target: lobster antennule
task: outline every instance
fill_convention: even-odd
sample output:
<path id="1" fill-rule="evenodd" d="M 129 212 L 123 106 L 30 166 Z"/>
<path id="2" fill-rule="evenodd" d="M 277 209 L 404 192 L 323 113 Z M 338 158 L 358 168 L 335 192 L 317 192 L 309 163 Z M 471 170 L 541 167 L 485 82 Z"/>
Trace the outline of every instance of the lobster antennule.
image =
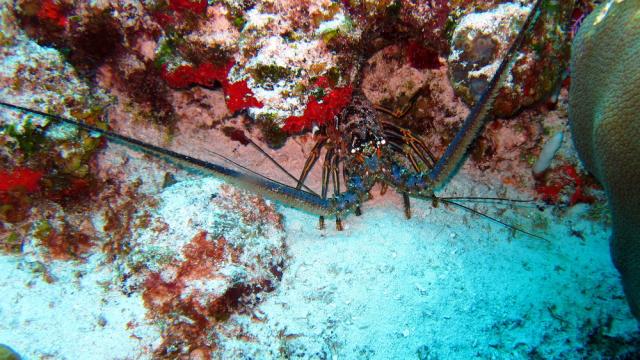
<path id="1" fill-rule="evenodd" d="M 1 101 L 0 106 L 15 110 L 43 116 L 59 122 L 70 124 L 91 132 L 95 132 L 111 140 L 123 143 L 155 157 L 171 161 L 179 166 L 190 169 L 197 169 L 216 176 L 227 182 L 247 190 L 250 190 L 271 199 L 320 215 L 332 215 L 335 211 L 330 200 L 324 199 L 316 195 L 292 187 L 267 178 L 245 173 L 220 165 L 202 160 L 129 137 L 107 130 L 83 123 L 77 120 Z"/>

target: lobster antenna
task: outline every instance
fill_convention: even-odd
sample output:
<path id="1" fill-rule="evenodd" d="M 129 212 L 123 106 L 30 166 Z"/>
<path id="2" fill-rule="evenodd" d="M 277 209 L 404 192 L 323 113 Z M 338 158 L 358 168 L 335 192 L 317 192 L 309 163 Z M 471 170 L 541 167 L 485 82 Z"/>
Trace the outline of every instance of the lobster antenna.
<path id="1" fill-rule="evenodd" d="M 296 182 L 296 183 L 300 180 L 297 178 L 288 171 L 277 161 L 271 156 L 261 147 L 251 139 L 247 137 L 247 139 L 251 145 L 255 148 L 263 155 L 268 159 L 274 164 L 290 178 Z M 313 194 L 318 195 L 303 182 L 302 187 Z M 254 171 L 249 170 L 249 171 L 253 172 Z"/>
<path id="2" fill-rule="evenodd" d="M 549 240 L 539 235 L 532 233 L 513 225 L 511 225 L 501 220 L 481 212 L 465 205 L 443 198 L 435 197 L 436 200 L 440 200 L 447 204 L 450 204 L 459 207 L 472 213 L 476 215 L 497 223 L 503 225 L 503 226 L 516 232 L 519 232 L 535 238 L 549 242 Z"/>
<path id="3" fill-rule="evenodd" d="M 225 135 L 245 146 L 247 145 L 251 145 L 285 174 L 296 183 L 298 183 L 299 179 L 295 177 L 253 140 L 245 135 L 243 131 L 234 127 L 225 127 L 221 129 Z M 229 162 L 254 174 L 268 179 L 269 178 L 243 166 L 229 159 L 222 155 L 208 149 L 209 152 L 222 158 Z M 320 196 L 303 183 L 302 187 L 312 194 Z"/>
<path id="4" fill-rule="evenodd" d="M 438 197 L 438 200 L 455 200 L 477 202 L 484 202 L 482 201 L 491 202 L 497 202 L 520 203 L 536 203 L 538 199 L 514 199 L 498 197 L 478 197 L 456 196 L 450 196 L 446 197 Z"/>
<path id="5" fill-rule="evenodd" d="M 440 186 L 443 182 L 449 178 L 460 165 L 471 143 L 476 139 L 477 135 L 482 128 L 505 77 L 510 70 L 515 59 L 518 50 L 522 44 L 530 27 L 536 23 L 539 18 L 539 14 L 541 5 L 544 0 L 537 0 L 532 7 L 522 27 L 506 54 L 484 92 L 474 106 L 451 142 L 440 159 L 436 163 L 432 170 L 428 175 L 431 183 L 436 187 Z"/>
<path id="6" fill-rule="evenodd" d="M 237 162 L 221 154 L 211 150 L 204 149 L 209 153 L 222 159 L 226 162 L 230 163 L 237 167 L 254 175 L 271 181 L 278 182 L 270 178 L 253 170 L 252 170 L 245 166 L 240 164 Z M 295 177 L 280 166 L 279 166 L 288 176 L 297 181 Z M 309 192 L 317 196 L 319 195 L 303 184 L 303 187 Z M 277 161 L 262 151 L 271 161 L 277 164 Z M 258 146 L 257 144 L 254 146 Z"/>
<path id="7" fill-rule="evenodd" d="M 115 141 L 119 141 L 137 148 L 141 151 L 157 157 L 172 160 L 175 164 L 194 169 L 199 169 L 216 175 L 220 178 L 234 185 L 250 190 L 272 199 L 280 201 L 291 206 L 296 206 L 315 214 L 324 215 L 331 215 L 331 207 L 329 201 L 321 198 L 316 195 L 267 178 L 263 176 L 255 176 L 189 156 L 107 130 L 102 129 L 70 118 L 0 101 L 0 105 L 11 109 L 39 115 L 58 121 L 74 125 L 85 130 L 95 132 Z"/>

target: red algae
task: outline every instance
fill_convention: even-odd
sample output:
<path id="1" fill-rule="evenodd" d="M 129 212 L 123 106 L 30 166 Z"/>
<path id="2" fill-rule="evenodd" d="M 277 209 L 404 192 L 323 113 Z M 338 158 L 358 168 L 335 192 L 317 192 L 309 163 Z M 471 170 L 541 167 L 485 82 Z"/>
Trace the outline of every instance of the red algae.
<path id="1" fill-rule="evenodd" d="M 212 87 L 216 82 L 220 83 L 223 87 L 228 83 L 227 76 L 229 70 L 233 64 L 225 66 L 217 66 L 210 63 L 205 63 L 195 67 L 190 65 L 182 65 L 171 71 L 168 70 L 166 64 L 163 67 L 162 76 L 170 87 L 177 89 L 187 88 L 194 85 L 198 85 L 208 87 Z"/>
<path id="2" fill-rule="evenodd" d="M 154 350 L 154 358 L 171 359 L 190 356 L 211 354 L 217 349 L 218 333 L 224 326 L 223 322 L 234 314 L 242 314 L 263 299 L 262 294 L 273 290 L 281 278 L 284 265 L 284 246 L 277 230 L 282 230 L 282 217 L 264 200 L 255 196 L 249 196 L 226 185 L 220 185 L 217 195 L 211 199 L 202 199 L 199 206 L 210 210 L 215 208 L 222 222 L 201 227 L 187 239 L 169 234 L 159 234 L 133 245 L 131 269 L 135 269 L 131 276 L 141 293 L 148 316 L 152 321 L 163 324 L 162 341 Z M 138 257 L 142 252 L 146 253 L 160 247 L 172 246 L 175 251 L 165 260 L 150 265 L 147 257 Z M 164 202 L 159 213 L 174 212 L 175 203 Z M 179 232 L 182 225 L 169 221 L 173 233 Z M 277 235 L 276 243 L 263 240 Z M 233 223 L 237 227 L 229 229 L 227 223 Z M 179 186 L 166 191 L 180 191 Z M 165 215 L 156 219 L 166 219 Z"/>
<path id="3" fill-rule="evenodd" d="M 163 5 L 151 13 L 152 18 L 165 30 L 174 31 L 175 26 L 180 27 L 188 24 L 190 22 L 185 20 L 193 17 L 193 15 L 200 16 L 205 15 L 207 11 L 208 1 L 206 0 L 168 0 L 168 7 L 166 2 L 160 3 Z"/>
<path id="4" fill-rule="evenodd" d="M 342 87 L 336 88 L 331 91 L 320 100 L 314 96 L 310 96 L 310 100 L 302 116 L 291 116 L 286 119 L 282 130 L 289 133 L 298 133 L 312 128 L 314 124 L 320 126 L 325 124 L 330 121 L 336 116 L 351 102 L 352 90 L 351 86 Z"/>
<path id="5" fill-rule="evenodd" d="M 49 22 L 56 25 L 60 27 L 64 27 L 67 25 L 68 21 L 61 8 L 52 0 L 44 0 L 36 16 L 40 20 L 45 22 Z"/>
<path id="6" fill-rule="evenodd" d="M 227 106 L 230 112 L 234 113 L 237 111 L 252 107 L 262 108 L 263 104 L 254 97 L 252 92 L 249 88 L 246 79 L 242 81 L 228 84 L 229 85 L 224 86 L 225 98 Z"/>
<path id="7" fill-rule="evenodd" d="M 206 349 L 210 351 L 215 349 L 215 344 L 208 335 L 208 330 L 219 320 L 226 319 L 233 310 L 240 305 L 240 298 L 250 293 L 251 289 L 242 286 L 229 288 L 222 294 L 207 293 L 198 289 L 198 283 L 204 279 L 215 279 L 217 270 L 226 257 L 234 251 L 222 236 L 212 241 L 206 231 L 201 231 L 182 249 L 184 260 L 175 266 L 175 277 L 170 280 L 164 279 L 160 272 L 150 273 L 144 283 L 143 299 L 146 307 L 151 310 L 150 315 L 158 319 L 168 318 L 172 319 L 164 337 L 163 343 L 155 352 L 156 356 L 165 357 L 176 356 L 177 344 L 181 344 L 186 347 L 188 352 Z"/>
<path id="8" fill-rule="evenodd" d="M 164 28 L 170 25 L 173 25 L 176 21 L 174 17 L 172 15 L 157 11 L 152 13 L 153 18 L 160 26 Z"/>
<path id="9" fill-rule="evenodd" d="M 543 201 L 551 204 L 555 204 L 563 202 L 570 206 L 580 203 L 586 203 L 590 204 L 595 201 L 595 197 L 589 194 L 589 189 L 596 187 L 595 182 L 584 175 L 579 173 L 574 165 L 567 164 L 562 166 L 550 169 L 545 175 L 545 177 L 537 182 L 535 189 Z"/>
<path id="10" fill-rule="evenodd" d="M 170 306 L 172 301 L 179 297 L 179 295 L 183 289 L 183 284 L 176 282 L 170 282 L 164 281 L 159 273 L 150 273 L 144 283 L 144 288 L 143 299 L 147 308 L 151 308 L 153 309 L 161 314 L 165 314 L 170 311 Z"/>
<path id="11" fill-rule="evenodd" d="M 26 219 L 30 210 L 32 201 L 30 195 L 37 193 L 41 190 L 41 186 L 40 182 L 44 175 L 44 172 L 25 168 L 17 168 L 11 171 L 0 171 L 0 220 L 15 223 Z"/>
<path id="12" fill-rule="evenodd" d="M 111 184 L 105 187 L 95 199 L 96 205 L 104 211 L 105 224 L 103 230 L 111 235 L 101 244 L 103 252 L 107 254 L 109 260 L 113 261 L 119 257 L 126 255 L 131 251 L 130 240 L 133 230 L 139 227 L 144 227 L 145 221 L 136 224 L 136 213 L 139 208 L 145 206 L 153 209 L 156 205 L 154 199 L 138 191 L 141 182 L 135 180 L 133 183 L 125 184 Z"/>
<path id="13" fill-rule="evenodd" d="M 169 0 L 169 9 L 179 12 L 190 11 L 196 14 L 204 14 L 207 8 L 208 2 L 207 0 Z"/>
<path id="14" fill-rule="evenodd" d="M 417 41 L 413 40 L 408 42 L 406 49 L 407 60 L 411 65 L 413 67 L 420 70 L 429 69 L 436 69 L 442 66 L 439 57 L 438 52 L 434 50 L 424 46 Z"/>
<path id="15" fill-rule="evenodd" d="M 245 132 L 239 129 L 232 127 L 225 126 L 221 130 L 225 136 L 232 140 L 240 143 L 243 145 L 247 145 L 250 143 L 250 139 L 246 136 Z"/>
<path id="16" fill-rule="evenodd" d="M 7 192 L 19 190 L 21 189 L 29 193 L 33 193 L 39 191 L 40 187 L 40 181 L 44 174 L 42 171 L 34 170 L 26 168 L 17 168 L 10 172 L 4 171 L 0 171 L 0 192 Z"/>
<path id="17" fill-rule="evenodd" d="M 74 177 L 60 180 L 60 188 L 56 189 L 50 188 L 46 189 L 45 197 L 59 204 L 65 204 L 69 202 L 83 198 L 85 198 L 97 190 L 97 185 L 86 179 Z"/>
<path id="18" fill-rule="evenodd" d="M 182 250 L 185 260 L 180 266 L 177 277 L 184 280 L 201 278 L 211 276 L 226 253 L 227 241 L 222 236 L 214 241 L 207 240 L 207 232 L 201 230 Z"/>
<path id="19" fill-rule="evenodd" d="M 147 307 L 154 308 L 162 315 L 174 310 L 180 304 L 184 290 L 190 281 L 202 279 L 211 279 L 215 277 L 215 273 L 226 254 L 232 252 L 223 236 L 214 241 L 209 240 L 207 232 L 201 230 L 183 249 L 184 260 L 177 265 L 175 278 L 171 281 L 163 280 L 161 273 L 152 273 L 145 279 L 143 298 Z M 204 309 L 201 316 L 214 316 L 217 314 L 210 314 Z M 195 295 L 192 293 L 189 298 L 196 305 Z"/>
<path id="20" fill-rule="evenodd" d="M 42 244 L 48 251 L 48 255 L 55 260 L 68 260 L 77 259 L 89 252 L 94 244 L 86 234 L 71 230 L 67 224 L 62 227 L 62 231 L 58 231 L 55 229 L 51 229 L 46 237 L 42 238 Z"/>
<path id="21" fill-rule="evenodd" d="M 225 66 L 219 66 L 209 63 L 204 63 L 195 67 L 190 65 L 182 65 L 169 72 L 165 63 L 163 66 L 162 76 L 170 87 L 177 89 L 183 89 L 195 85 L 207 87 L 211 87 L 218 83 L 222 86 L 225 96 L 226 105 L 231 113 L 253 107 L 261 108 L 263 104 L 257 100 L 248 85 L 246 80 L 233 83 L 229 82 L 228 78 L 228 74 L 234 63 L 230 62 Z"/>

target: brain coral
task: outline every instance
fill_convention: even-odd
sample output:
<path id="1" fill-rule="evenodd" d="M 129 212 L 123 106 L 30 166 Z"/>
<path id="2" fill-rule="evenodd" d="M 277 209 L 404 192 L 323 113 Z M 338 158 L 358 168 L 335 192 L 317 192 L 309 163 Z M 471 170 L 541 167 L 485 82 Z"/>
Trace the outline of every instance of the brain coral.
<path id="1" fill-rule="evenodd" d="M 601 5 L 586 18 L 574 42 L 571 62 L 572 78 L 570 93 L 570 121 L 576 147 L 587 169 L 595 175 L 604 186 L 612 213 L 613 223 L 613 232 L 611 240 L 611 252 L 613 260 L 621 274 L 625 292 L 633 314 L 640 319 L 640 189 L 637 184 L 640 173 L 640 83 L 640 0 L 613 0 Z"/>

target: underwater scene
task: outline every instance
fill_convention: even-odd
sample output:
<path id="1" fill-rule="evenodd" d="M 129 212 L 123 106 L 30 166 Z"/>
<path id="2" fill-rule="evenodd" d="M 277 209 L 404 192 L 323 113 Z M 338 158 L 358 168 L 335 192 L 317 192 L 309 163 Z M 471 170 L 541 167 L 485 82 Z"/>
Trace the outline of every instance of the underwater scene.
<path id="1" fill-rule="evenodd" d="M 422 1 L 400 0 L 0 0 L 0 360 L 46 359 L 640 359 L 640 168 L 640 0 L 440 0 Z"/>

